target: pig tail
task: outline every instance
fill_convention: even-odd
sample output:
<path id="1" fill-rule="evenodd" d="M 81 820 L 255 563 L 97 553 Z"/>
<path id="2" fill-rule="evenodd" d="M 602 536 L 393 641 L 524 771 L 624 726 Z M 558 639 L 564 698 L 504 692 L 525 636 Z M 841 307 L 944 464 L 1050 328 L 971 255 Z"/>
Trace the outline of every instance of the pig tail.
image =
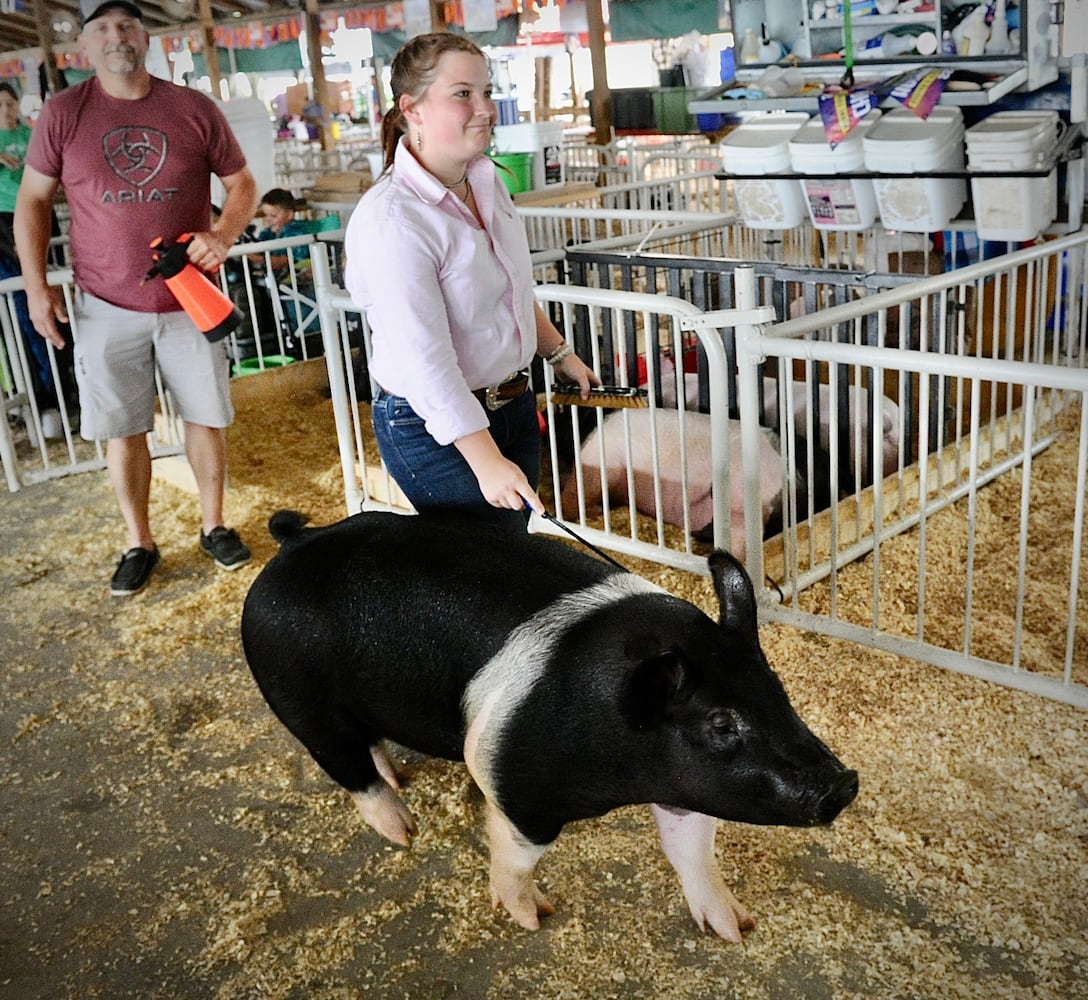
<path id="1" fill-rule="evenodd" d="M 392 95 L 392 106 L 382 118 L 381 139 L 383 158 L 383 172 L 393 164 L 396 147 L 400 134 L 408 131 L 407 121 L 400 107 L 400 96 L 408 95 L 415 99 L 421 99 L 435 78 L 440 57 L 449 51 L 464 52 L 479 56 L 490 67 L 486 54 L 467 36 L 450 32 L 435 32 L 414 37 L 399 49 L 392 61 L 390 80 Z"/>

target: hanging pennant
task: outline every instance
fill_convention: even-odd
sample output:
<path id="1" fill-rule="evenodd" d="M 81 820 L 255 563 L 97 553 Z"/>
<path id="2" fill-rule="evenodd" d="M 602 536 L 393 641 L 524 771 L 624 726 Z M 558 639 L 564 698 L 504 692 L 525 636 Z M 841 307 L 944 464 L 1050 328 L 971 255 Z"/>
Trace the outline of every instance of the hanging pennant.
<path id="1" fill-rule="evenodd" d="M 464 29 L 469 32 L 488 32 L 496 30 L 498 23 L 495 0 L 461 0 L 460 5 L 462 9 L 463 25 Z"/>
<path id="2" fill-rule="evenodd" d="M 854 12 L 852 0 L 847 0 L 842 6 L 844 54 L 845 69 L 839 84 L 828 86 L 818 99 L 818 106 L 830 146 L 833 150 L 857 125 L 859 121 L 879 102 L 872 92 L 864 88 L 855 89 L 854 68 L 854 51 L 852 35 L 852 16 Z"/>
<path id="3" fill-rule="evenodd" d="M 955 70 L 951 68 L 919 68 L 905 71 L 870 87 L 853 89 L 830 88 L 818 97 L 818 107 L 830 145 L 833 149 L 854 129 L 864 116 L 890 96 L 924 120 L 929 116 L 944 90 L 946 81 Z"/>
<path id="4" fill-rule="evenodd" d="M 863 88 L 830 90 L 818 96 L 818 108 L 830 146 L 833 150 L 883 98 L 873 90 Z"/>
<path id="5" fill-rule="evenodd" d="M 432 12 L 430 0 L 403 0 L 403 7 L 405 23 L 404 27 L 406 35 L 410 38 L 420 34 L 430 33 L 433 29 Z"/>

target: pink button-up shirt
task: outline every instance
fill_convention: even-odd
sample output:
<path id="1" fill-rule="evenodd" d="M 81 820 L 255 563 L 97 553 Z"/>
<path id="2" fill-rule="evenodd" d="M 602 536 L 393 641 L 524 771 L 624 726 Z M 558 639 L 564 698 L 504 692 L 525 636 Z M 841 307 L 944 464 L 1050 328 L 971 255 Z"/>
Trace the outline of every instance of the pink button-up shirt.
<path id="1" fill-rule="evenodd" d="M 527 238 L 510 196 L 489 159 L 480 156 L 469 165 L 468 174 L 483 228 L 460 199 L 420 165 L 401 139 L 392 167 L 366 192 L 351 216 L 345 235 L 346 286 L 355 304 L 365 311 L 374 338 L 370 372 L 387 393 L 405 397 L 438 443 L 447 444 L 489 426 L 488 416 L 471 391 L 497 383 L 530 363 L 537 349 L 533 283 Z"/>

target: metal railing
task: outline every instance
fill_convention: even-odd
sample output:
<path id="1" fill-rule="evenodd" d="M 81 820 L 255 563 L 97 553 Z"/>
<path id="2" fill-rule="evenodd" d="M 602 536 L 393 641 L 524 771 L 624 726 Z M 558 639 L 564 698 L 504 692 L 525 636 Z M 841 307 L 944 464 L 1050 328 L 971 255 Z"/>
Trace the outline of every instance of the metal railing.
<path id="1" fill-rule="evenodd" d="M 846 287 L 838 303 L 774 324 L 757 267 L 737 266 L 730 277 L 729 310 L 709 310 L 677 296 L 572 286 L 537 288 L 561 328 L 607 381 L 647 388 L 644 409 L 557 407 L 545 371 L 538 380 L 547 429 L 545 494 L 562 522 L 599 547 L 701 573 L 711 545 L 742 552 L 752 579 L 775 581 L 761 590 L 762 616 L 1088 707 L 1088 596 L 1081 580 L 1088 571 L 1084 532 L 1088 463 L 1088 364 L 1085 233 L 961 270 L 855 296 Z M 383 469 L 365 421 L 369 332 L 344 292 L 318 280 L 326 351 L 339 376 L 330 375 L 348 509 L 406 508 Z M 1074 465 L 1066 494 L 1033 474 L 1041 455 L 1058 442 L 1069 442 Z M 988 490 L 1010 482 L 1017 502 L 1007 521 L 977 523 Z M 933 540 L 951 517 L 963 571 L 933 565 L 949 545 Z M 1016 624 L 995 641 L 979 624 L 1006 612 Z M 1049 623 L 1031 617 L 1035 589 L 1045 587 Z M 871 595 L 860 615 L 844 594 L 846 585 Z M 987 567 L 1001 566 L 1010 546 L 1015 555 L 997 587 Z M 908 559 L 888 578 L 891 553 L 905 545 Z M 1046 580 L 1031 576 L 1045 558 Z M 556 530 L 534 519 L 533 530 Z"/>
<path id="2" fill-rule="evenodd" d="M 66 349 L 59 351 L 26 327 L 19 303 L 23 285 L 21 276 L 0 281 L 0 463 L 8 489 L 14 492 L 27 485 L 67 475 L 105 468 L 105 450 L 101 442 L 88 442 L 79 437 L 79 410 L 76 396 L 71 345 L 80 337 L 74 305 L 75 288 L 71 269 L 58 269 L 47 272 L 47 282 L 62 293 L 71 322 Z M 182 423 L 157 373 L 158 415 L 148 441 L 153 459 L 179 454 L 184 452 Z M 37 353 L 31 349 L 30 337 L 37 338 Z"/>
<path id="3" fill-rule="evenodd" d="M 737 328 L 736 340 L 740 421 L 744 430 L 745 524 L 749 571 L 755 579 L 773 578 L 782 603 L 767 602 L 766 617 L 1079 705 L 1088 706 L 1088 595 L 1081 581 L 1088 569 L 1084 535 L 1088 449 L 1088 347 L 1086 333 L 1085 234 L 1078 235 L 778 324 Z M 840 450 L 856 454 L 868 446 L 874 468 L 881 459 L 879 438 L 832 434 L 826 459 L 836 503 L 808 522 L 787 511 L 783 534 L 770 545 L 759 544 L 758 499 L 750 479 L 757 464 L 761 388 L 769 366 L 779 373 L 780 411 L 790 412 L 818 379 L 830 389 L 833 412 L 840 385 L 864 389 L 915 386 L 915 406 L 901 408 L 893 467 L 863 488 L 842 488 Z M 1045 448 L 1072 437 L 1074 469 L 1066 492 L 1033 476 L 1034 463 Z M 812 472 L 813 450 L 798 441 L 814 437 L 811 407 L 805 421 L 784 423 L 784 452 L 793 456 L 794 478 Z M 1009 521 L 978 523 L 984 497 L 1009 477 L 1018 485 Z M 897 346 L 887 335 L 889 319 L 911 309 L 922 327 L 918 346 Z M 864 612 L 849 611 L 846 567 L 861 560 L 868 598 Z M 1040 588 L 1047 592 L 1045 613 L 1025 621 Z M 980 625 L 1002 615 L 1016 627 L 983 630 Z M 755 275 L 749 274 L 737 296 L 755 295 Z M 896 578 L 889 581 L 884 564 L 895 551 Z M 846 328 L 856 335 L 845 339 L 825 336 L 828 330 Z M 949 561 L 949 524 L 957 553 Z M 864 332 L 875 327 L 881 335 L 870 343 Z M 879 414 L 870 405 L 865 412 L 874 424 Z M 949 312 L 948 301 L 964 306 Z"/>

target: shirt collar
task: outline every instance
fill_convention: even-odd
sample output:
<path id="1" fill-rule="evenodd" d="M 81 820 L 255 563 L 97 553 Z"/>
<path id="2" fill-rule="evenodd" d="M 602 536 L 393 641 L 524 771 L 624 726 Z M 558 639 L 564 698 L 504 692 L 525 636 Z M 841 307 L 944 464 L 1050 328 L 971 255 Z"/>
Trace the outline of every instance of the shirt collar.
<path id="1" fill-rule="evenodd" d="M 393 168 L 397 175 L 397 180 L 425 203 L 436 204 L 451 191 L 446 186 L 422 166 L 409 149 L 407 136 L 402 136 L 397 145 L 395 151 Z M 483 180 L 489 165 L 485 156 L 479 156 L 469 163 L 467 172 L 470 182 Z"/>

